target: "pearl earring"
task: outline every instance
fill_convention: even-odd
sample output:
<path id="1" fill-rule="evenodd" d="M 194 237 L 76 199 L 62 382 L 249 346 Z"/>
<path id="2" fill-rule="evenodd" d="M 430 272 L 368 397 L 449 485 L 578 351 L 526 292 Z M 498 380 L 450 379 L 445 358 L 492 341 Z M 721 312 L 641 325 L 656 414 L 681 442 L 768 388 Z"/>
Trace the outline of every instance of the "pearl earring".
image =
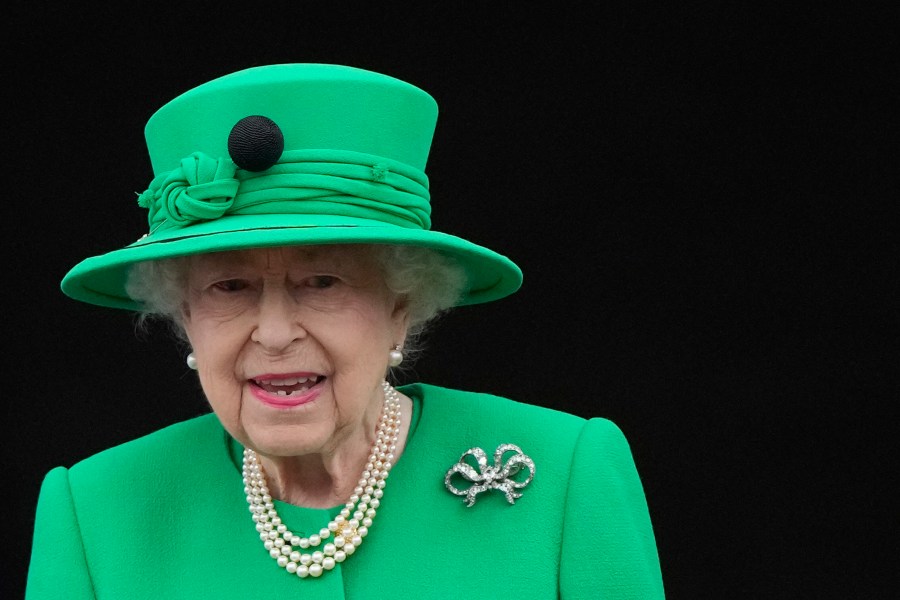
<path id="1" fill-rule="evenodd" d="M 193 370 L 197 370 L 197 364 L 198 366 L 197 360 L 193 352 L 190 352 L 186 358 L 186 362 L 188 367 Z"/>
<path id="2" fill-rule="evenodd" d="M 389 364 L 391 367 L 395 367 L 399 366 L 402 362 L 404 357 L 401 351 L 401 347 L 398 343 L 389 353 Z"/>

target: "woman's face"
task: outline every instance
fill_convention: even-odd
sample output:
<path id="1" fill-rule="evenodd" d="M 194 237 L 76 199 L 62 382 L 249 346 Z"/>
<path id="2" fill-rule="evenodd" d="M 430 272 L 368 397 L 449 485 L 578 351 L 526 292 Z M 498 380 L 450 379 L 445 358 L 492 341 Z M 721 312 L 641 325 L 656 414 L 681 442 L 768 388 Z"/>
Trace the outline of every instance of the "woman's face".
<path id="1" fill-rule="evenodd" d="M 296 456 L 334 451 L 344 442 L 366 436 L 364 429 L 374 422 L 381 409 L 383 394 L 380 386 L 387 369 L 390 349 L 405 339 L 406 312 L 401 300 L 387 288 L 371 247 L 361 245 L 257 249 L 200 255 L 191 258 L 183 321 L 198 364 L 200 382 L 210 404 L 226 429 L 241 443 L 269 456 Z"/>

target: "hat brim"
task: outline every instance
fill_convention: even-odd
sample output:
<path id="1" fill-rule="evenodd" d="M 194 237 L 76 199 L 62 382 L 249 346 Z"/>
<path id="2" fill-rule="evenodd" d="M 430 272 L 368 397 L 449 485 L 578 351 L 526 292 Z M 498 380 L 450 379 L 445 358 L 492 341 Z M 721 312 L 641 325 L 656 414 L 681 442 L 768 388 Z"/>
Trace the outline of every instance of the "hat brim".
<path id="1" fill-rule="evenodd" d="M 448 255 L 459 263 L 468 277 L 468 284 L 457 306 L 490 302 L 507 296 L 518 290 L 522 283 L 522 273 L 518 266 L 505 256 L 455 236 L 435 231 L 400 227 L 373 220 L 323 215 L 262 214 L 229 216 L 147 236 L 124 248 L 82 260 L 67 273 L 61 283 L 62 292 L 73 299 L 105 307 L 137 310 L 141 307 L 124 292 L 128 269 L 137 262 L 214 252 L 276 246 L 363 243 L 412 245 L 430 248 Z"/>

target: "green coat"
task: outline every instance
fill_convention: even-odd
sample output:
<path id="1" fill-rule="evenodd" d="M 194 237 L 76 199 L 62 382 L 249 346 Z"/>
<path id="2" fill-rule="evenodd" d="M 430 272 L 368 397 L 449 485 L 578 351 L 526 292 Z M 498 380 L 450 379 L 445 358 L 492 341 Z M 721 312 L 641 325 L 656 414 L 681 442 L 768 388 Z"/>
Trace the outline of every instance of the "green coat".
<path id="1" fill-rule="evenodd" d="M 659 562 L 643 490 L 626 440 L 618 428 L 606 419 L 584 419 L 565 413 L 492 396 L 417 384 L 400 387 L 415 405 L 407 448 L 391 472 L 373 527 L 357 552 L 317 579 L 301 579 L 278 567 L 262 546 L 248 510 L 240 474 L 241 449 L 212 414 L 182 422 L 88 458 L 68 469 L 59 466 L 46 474 L 38 504 L 26 599 L 192 599 L 361 598 L 440 599 L 664 598 Z M 469 447 L 482 447 L 492 463 L 494 448 L 503 443 L 517 444 L 535 463 L 535 478 L 512 505 L 498 489 L 481 493 L 471 508 L 444 487 L 444 475 Z M 292 532 L 307 533 L 321 529 L 338 510 L 309 509 L 278 503 L 279 513 Z"/>

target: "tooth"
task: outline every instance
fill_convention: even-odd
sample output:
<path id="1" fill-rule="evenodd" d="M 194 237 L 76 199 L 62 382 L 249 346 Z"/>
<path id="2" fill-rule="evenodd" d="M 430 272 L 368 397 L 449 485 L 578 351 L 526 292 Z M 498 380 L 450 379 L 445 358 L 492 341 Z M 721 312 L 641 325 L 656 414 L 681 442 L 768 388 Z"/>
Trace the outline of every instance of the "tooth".
<path id="1" fill-rule="evenodd" d="M 280 396 L 287 396 L 288 394 L 287 392 L 283 390 L 280 390 L 275 393 Z"/>

